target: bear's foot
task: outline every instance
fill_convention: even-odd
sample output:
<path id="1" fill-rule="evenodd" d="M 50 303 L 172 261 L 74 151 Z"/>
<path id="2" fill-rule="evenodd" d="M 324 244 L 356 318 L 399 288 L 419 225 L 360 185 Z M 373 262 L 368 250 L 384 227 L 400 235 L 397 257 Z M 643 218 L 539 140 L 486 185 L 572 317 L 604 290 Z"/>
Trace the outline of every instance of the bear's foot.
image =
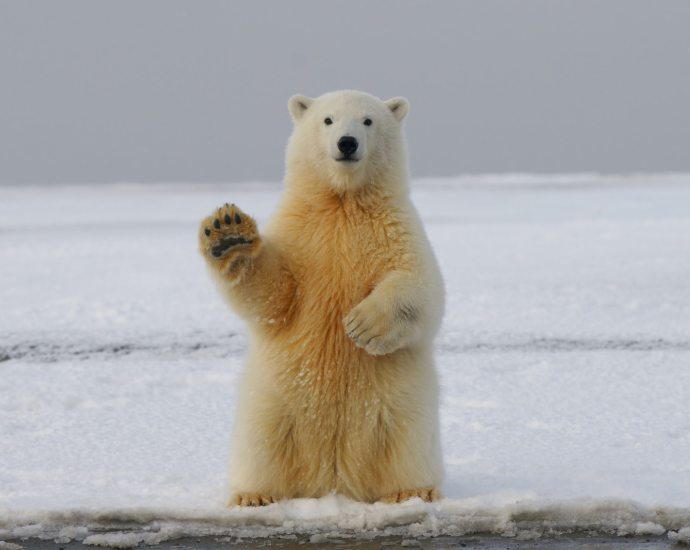
<path id="1" fill-rule="evenodd" d="M 440 492 L 434 488 L 427 489 L 418 489 L 393 493 L 382 498 L 379 502 L 390 504 L 393 503 L 400 503 L 415 497 L 419 497 L 426 502 L 430 502 L 438 500 L 441 498 Z"/>
<path id="2" fill-rule="evenodd" d="M 229 506 L 256 507 L 265 506 L 276 502 L 280 499 L 263 494 L 253 493 L 237 493 L 230 498 Z"/>
<path id="3" fill-rule="evenodd" d="M 221 271 L 231 271 L 233 262 L 240 256 L 254 256 L 258 251 L 261 243 L 261 239 L 258 233 L 255 221 L 234 205 L 226 204 L 213 214 L 202 221 L 199 235 L 200 247 L 210 261 L 216 264 Z"/>

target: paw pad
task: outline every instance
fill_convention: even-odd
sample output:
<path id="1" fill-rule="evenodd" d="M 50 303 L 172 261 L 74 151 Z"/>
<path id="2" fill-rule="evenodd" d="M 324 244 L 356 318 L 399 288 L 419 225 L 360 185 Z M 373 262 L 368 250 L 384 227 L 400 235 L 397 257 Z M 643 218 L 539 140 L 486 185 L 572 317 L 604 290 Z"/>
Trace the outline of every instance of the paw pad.
<path id="1" fill-rule="evenodd" d="M 248 247 L 256 242 L 258 237 L 255 223 L 251 217 L 241 214 L 237 207 L 226 203 L 223 207 L 219 208 L 217 212 L 202 222 L 203 234 L 201 238 L 203 247 L 211 257 L 218 259 L 228 256 L 230 252 L 235 250 L 241 253 L 243 249 L 249 253 Z"/>

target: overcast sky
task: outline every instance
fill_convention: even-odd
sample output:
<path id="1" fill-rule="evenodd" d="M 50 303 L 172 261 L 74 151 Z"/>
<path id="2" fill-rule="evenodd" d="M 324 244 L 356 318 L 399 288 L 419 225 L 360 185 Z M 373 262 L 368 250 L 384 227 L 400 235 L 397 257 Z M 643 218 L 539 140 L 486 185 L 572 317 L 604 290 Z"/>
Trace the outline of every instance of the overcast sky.
<path id="1" fill-rule="evenodd" d="M 285 147 L 292 125 L 286 105 L 291 94 L 317 95 L 346 87 L 370 92 L 384 99 L 402 94 L 412 103 L 406 125 L 412 176 L 443 176 L 472 173 L 597 171 L 607 173 L 690 171 L 690 0 L 484 0 L 458 1 L 354 0 L 145 1 L 0 1 L 0 182 L 228 181 L 281 180 Z"/>

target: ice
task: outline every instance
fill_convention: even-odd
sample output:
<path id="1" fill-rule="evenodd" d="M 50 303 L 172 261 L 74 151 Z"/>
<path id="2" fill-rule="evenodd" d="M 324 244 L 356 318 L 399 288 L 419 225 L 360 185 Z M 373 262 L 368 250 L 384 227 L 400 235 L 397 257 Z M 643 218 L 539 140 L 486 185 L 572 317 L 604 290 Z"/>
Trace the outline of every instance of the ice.
<path id="1" fill-rule="evenodd" d="M 196 250 L 197 222 L 219 203 L 234 202 L 264 223 L 279 198 L 280 184 L 0 187 L 0 542 L 0 550 L 31 536 L 91 544 L 134 545 L 186 535 L 218 535 L 238 538 L 302 534 L 335 540 L 397 535 L 412 539 L 429 535 L 491 532 L 523 540 L 575 530 L 644 535 L 668 534 L 675 540 L 690 543 L 690 238 L 690 175 L 612 177 L 587 174 L 551 176 L 509 175 L 415 181 L 412 194 L 438 256 L 447 285 L 447 311 L 435 351 L 442 388 L 441 423 L 446 472 L 443 501 L 427 504 L 416 498 L 401 505 L 361 504 L 336 495 L 283 502 L 260 509 L 226 509 L 225 478 L 237 387 L 248 342 L 244 327 L 216 294 Z"/>
<path id="2" fill-rule="evenodd" d="M 669 538 L 680 543 L 684 543 L 690 545 L 690 526 L 685 528 L 681 529 L 677 532 L 669 532 Z"/>
<path id="3" fill-rule="evenodd" d="M 137 547 L 139 543 L 145 541 L 145 536 L 138 533 L 110 533 L 106 534 L 88 536 L 84 541 L 85 545 L 101 546 L 115 548 L 125 549 Z"/>
<path id="4" fill-rule="evenodd" d="M 109 533 L 98 535 L 91 535 L 83 540 L 84 545 L 101 546 L 124 549 L 137 547 L 139 543 L 144 542 L 149 545 L 156 545 L 168 540 L 178 538 L 183 535 L 183 530 L 179 528 L 164 527 L 155 533 L 144 532 L 116 533 Z"/>

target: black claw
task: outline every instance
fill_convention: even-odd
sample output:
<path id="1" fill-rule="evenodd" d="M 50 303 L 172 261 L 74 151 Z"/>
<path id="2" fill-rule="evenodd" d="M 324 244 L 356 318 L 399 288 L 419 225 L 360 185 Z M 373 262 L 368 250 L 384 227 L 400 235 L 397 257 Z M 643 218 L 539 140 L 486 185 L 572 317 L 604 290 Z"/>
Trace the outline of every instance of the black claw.
<path id="1" fill-rule="evenodd" d="M 235 213 L 235 221 L 237 224 L 241 224 L 241 215 L 240 217 L 239 213 Z"/>
<path id="2" fill-rule="evenodd" d="M 216 218 L 213 223 L 215 228 L 218 229 L 221 227 L 220 220 Z"/>
<path id="3" fill-rule="evenodd" d="M 212 231 L 208 228 L 205 228 L 204 231 L 206 236 L 210 236 L 211 232 Z"/>
<path id="4" fill-rule="evenodd" d="M 224 220 L 226 224 L 231 224 L 232 222 L 231 218 L 227 212 L 224 216 Z"/>

